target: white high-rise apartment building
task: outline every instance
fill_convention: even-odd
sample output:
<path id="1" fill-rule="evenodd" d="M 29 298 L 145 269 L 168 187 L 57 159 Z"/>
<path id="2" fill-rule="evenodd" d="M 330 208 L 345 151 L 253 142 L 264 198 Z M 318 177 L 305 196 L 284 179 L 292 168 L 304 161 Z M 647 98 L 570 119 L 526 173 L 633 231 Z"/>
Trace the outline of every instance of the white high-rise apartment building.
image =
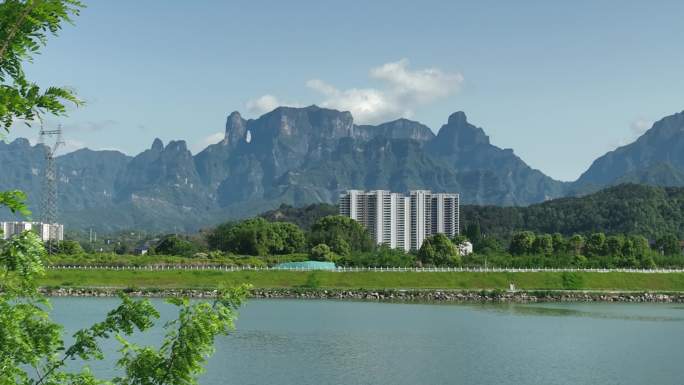
<path id="1" fill-rule="evenodd" d="M 9 221 L 7 222 L 0 222 L 0 230 L 2 230 L 2 239 L 8 239 L 13 236 L 20 234 L 25 231 L 34 230 L 43 241 L 54 240 L 62 241 L 64 237 L 64 226 L 60 224 L 52 224 L 37 222 L 13 221 Z"/>
<path id="2" fill-rule="evenodd" d="M 407 251 L 419 249 L 426 238 L 436 233 L 443 233 L 451 237 L 459 234 L 459 195 L 443 193 L 435 194 L 427 190 L 420 190 L 410 191 L 409 196 L 384 190 L 376 190 L 367 192 L 359 190 L 350 190 L 340 196 L 340 214 L 354 219 L 368 229 L 377 244 L 386 244 L 393 248 L 400 248 Z"/>

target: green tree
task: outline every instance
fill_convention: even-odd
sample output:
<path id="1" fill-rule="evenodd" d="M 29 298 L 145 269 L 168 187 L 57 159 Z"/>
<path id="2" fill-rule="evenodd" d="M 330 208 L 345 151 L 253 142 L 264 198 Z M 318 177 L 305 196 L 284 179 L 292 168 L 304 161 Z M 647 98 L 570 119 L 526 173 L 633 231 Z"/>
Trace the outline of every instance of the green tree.
<path id="1" fill-rule="evenodd" d="M 262 218 L 252 218 L 236 223 L 229 223 L 218 226 L 208 237 L 208 243 L 212 248 L 215 247 L 223 251 L 256 256 L 259 255 L 263 256 L 267 255 L 275 250 L 282 250 L 284 246 L 281 237 L 266 220 Z"/>
<path id="2" fill-rule="evenodd" d="M 567 247 L 568 243 L 561 233 L 554 233 L 552 236 L 553 249 L 556 254 L 565 253 L 567 253 Z"/>
<path id="3" fill-rule="evenodd" d="M 206 233 L 207 244 L 210 250 L 219 250 L 224 252 L 228 252 L 232 250 L 233 246 L 231 243 L 234 240 L 229 237 L 232 227 L 237 224 L 233 222 L 227 222 L 220 224 Z"/>
<path id="4" fill-rule="evenodd" d="M 461 260 L 457 249 L 446 235 L 439 233 L 425 239 L 417 255 L 419 261 L 424 265 L 445 266 L 453 264 L 460 264 Z"/>
<path id="5" fill-rule="evenodd" d="M 376 248 L 372 255 L 373 262 L 371 264 L 372 266 L 383 267 L 412 267 L 415 263 L 415 257 L 411 254 L 405 252 L 401 249 L 397 248 L 392 248 L 384 244 Z"/>
<path id="6" fill-rule="evenodd" d="M 57 253 L 61 254 L 72 255 L 80 255 L 85 253 L 79 242 L 72 240 L 65 240 L 57 243 Z"/>
<path id="7" fill-rule="evenodd" d="M 325 244 L 319 244 L 310 249 L 310 259 L 316 261 L 330 261 L 334 260 L 334 254 L 331 250 L 329 246 Z"/>
<path id="8" fill-rule="evenodd" d="M 30 212 L 26 206 L 25 201 L 27 198 L 26 194 L 22 192 L 17 190 L 0 192 L 0 207 L 4 206 L 9 209 L 12 214 L 20 214 L 26 216 L 30 215 Z"/>
<path id="9" fill-rule="evenodd" d="M 549 256 L 553 254 L 554 250 L 553 245 L 553 237 L 549 234 L 539 234 L 534 240 L 532 247 L 532 253 L 539 254 Z"/>
<path id="10" fill-rule="evenodd" d="M 453 244 L 457 246 L 470 240 L 469 239 L 469 238 L 464 235 L 456 235 L 451 240 Z"/>
<path id="11" fill-rule="evenodd" d="M 330 245 L 331 249 L 335 251 L 338 255 L 346 256 L 350 255 L 352 250 L 350 245 L 346 239 L 342 236 L 338 234 L 333 237 L 330 241 Z"/>
<path id="12" fill-rule="evenodd" d="M 638 256 L 642 256 L 650 254 L 650 250 L 648 240 L 644 237 L 640 235 L 631 235 L 629 238 L 631 241 L 634 252 L 634 255 Z"/>
<path id="13" fill-rule="evenodd" d="M 532 247 L 535 241 L 535 236 L 533 232 L 527 231 L 522 231 L 514 234 L 509 247 L 511 254 L 516 255 L 521 255 L 528 254 L 532 252 Z"/>
<path id="14" fill-rule="evenodd" d="M 261 217 L 257 217 L 235 223 L 230 222 L 219 225 L 207 235 L 207 243 L 210 249 L 247 255 L 260 256 L 279 254 L 288 254 L 304 250 L 306 243 L 305 236 L 299 227 L 291 223 L 283 222 L 270 222 Z"/>
<path id="15" fill-rule="evenodd" d="M 199 250 L 193 243 L 174 234 L 171 234 L 164 237 L 158 242 L 154 248 L 155 254 L 166 255 L 186 256 L 190 256 Z"/>
<path id="16" fill-rule="evenodd" d="M 477 253 L 487 255 L 500 253 L 504 251 L 502 246 L 500 242 L 496 238 L 491 236 L 487 236 L 482 238 L 476 248 L 474 245 L 474 251 Z"/>
<path id="17" fill-rule="evenodd" d="M 168 301 L 179 308 L 179 318 L 165 325 L 167 333 L 160 348 L 132 344 L 123 339 L 136 331 L 150 330 L 159 315 L 148 300 L 133 300 L 121 294 L 121 305 L 108 313 L 104 320 L 75 333 L 71 345 L 67 345 L 62 338 L 62 327 L 49 319 L 48 300 L 37 291 L 36 279 L 45 274 L 43 262 L 45 252 L 42 244 L 35 234 L 27 232 L 5 243 L 0 250 L 0 332 L 0 384 L 38 385 L 97 384 L 104 383 L 86 369 L 78 372 L 65 369 L 65 362 L 76 359 L 87 362 L 104 358 L 100 342 L 115 334 L 122 345 L 122 356 L 116 364 L 124 374 L 111 380 L 118 384 L 195 384 L 207 357 L 211 355 L 215 338 L 229 333 L 234 327 L 235 311 L 242 303 L 248 287 L 220 291 L 217 299 L 212 302 L 190 302 L 186 299 L 174 298 Z"/>
<path id="18" fill-rule="evenodd" d="M 285 222 L 272 222 L 270 225 L 282 241 L 282 248 L 279 250 L 273 250 L 278 254 L 289 254 L 303 251 L 306 245 L 306 238 L 304 233 L 296 224 Z"/>
<path id="19" fill-rule="evenodd" d="M 40 120 L 45 114 L 64 115 L 66 111 L 65 100 L 80 106 L 81 102 L 70 90 L 53 86 L 43 90 L 36 84 L 27 79 L 23 66 L 26 61 L 31 61 L 45 43 L 50 35 L 56 35 L 64 22 L 71 22 L 73 16 L 77 15 L 83 6 L 81 2 L 76 0 L 6 0 L 0 4 L 0 124 L 7 133 L 15 120 L 22 120 L 28 123 L 35 120 Z"/>
<path id="20" fill-rule="evenodd" d="M 634 255 L 638 261 L 639 267 L 647 269 L 652 269 L 656 267 L 655 262 L 653 258 L 652 251 L 650 250 L 648 241 L 645 237 L 638 235 L 632 235 L 628 238 L 630 239 Z"/>
<path id="21" fill-rule="evenodd" d="M 325 244 L 330 246 L 332 251 L 340 255 L 346 255 L 350 252 L 367 252 L 372 250 L 374 245 L 370 235 L 362 225 L 350 218 L 343 216 L 326 216 L 317 221 L 312 227 L 309 236 L 309 245 Z"/>
<path id="22" fill-rule="evenodd" d="M 465 227 L 464 234 L 467 238 L 473 245 L 475 248 L 481 242 L 482 236 L 479 222 L 473 222 L 475 223 L 470 223 Z"/>
<path id="23" fill-rule="evenodd" d="M 662 254 L 669 256 L 679 256 L 681 253 L 681 249 L 680 242 L 677 236 L 673 234 L 666 234 L 656 240 L 655 248 Z"/>
<path id="24" fill-rule="evenodd" d="M 583 236 L 578 234 L 575 234 L 569 238 L 568 243 L 568 248 L 571 253 L 576 256 L 581 255 L 583 249 L 585 245 L 585 240 Z"/>
<path id="25" fill-rule="evenodd" d="M 604 233 L 592 233 L 586 241 L 585 246 L 585 251 L 588 256 L 593 257 L 604 255 L 605 251 L 604 247 L 605 245 L 606 237 Z"/>
<path id="26" fill-rule="evenodd" d="M 624 237 L 617 235 L 611 235 L 606 238 L 604 246 L 604 253 L 609 256 L 615 257 L 619 257 L 623 255 L 623 248 L 625 244 L 625 240 Z"/>

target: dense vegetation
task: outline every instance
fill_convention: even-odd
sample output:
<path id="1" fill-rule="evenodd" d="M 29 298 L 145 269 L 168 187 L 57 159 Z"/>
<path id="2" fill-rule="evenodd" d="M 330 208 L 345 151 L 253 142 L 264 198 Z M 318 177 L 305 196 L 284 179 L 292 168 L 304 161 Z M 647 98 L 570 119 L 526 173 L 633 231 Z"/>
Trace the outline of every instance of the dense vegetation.
<path id="1" fill-rule="evenodd" d="M 538 233 L 523 231 L 513 233 L 509 239 L 501 239 L 484 233 L 477 223 L 467 225 L 462 234 L 451 239 L 441 233 L 427 238 L 419 250 L 409 253 L 383 245 L 375 245 L 367 231 L 357 221 L 341 216 L 322 217 L 306 232 L 290 222 L 270 222 L 260 217 L 222 224 L 200 235 L 186 236 L 171 234 L 157 238 L 146 251 L 146 255 L 131 256 L 112 253 L 87 253 L 76 241 L 64 241 L 59 245 L 60 254 L 52 256 L 51 263 L 63 265 L 86 264 L 123 266 L 127 265 L 176 264 L 215 264 L 229 266 L 271 266 L 285 262 L 310 260 L 331 261 L 342 266 L 375 267 L 415 267 L 425 266 L 504 267 L 631 268 L 684 267 L 679 238 L 673 234 L 662 235 L 651 242 L 641 235 L 592 233 L 588 235 L 576 234 L 565 236 L 560 233 Z M 474 254 L 462 255 L 460 249 L 465 241 L 472 242 Z"/>
<path id="2" fill-rule="evenodd" d="M 267 211 L 259 215 L 261 217 L 269 221 L 277 221 L 293 223 L 305 230 L 309 230 L 319 219 L 326 216 L 337 215 L 339 212 L 338 206 L 325 203 L 314 204 L 303 207 L 294 207 L 289 205 L 283 204 L 277 209 Z"/>
<path id="3" fill-rule="evenodd" d="M 578 234 L 588 235 L 594 233 L 640 235 L 652 240 L 668 234 L 673 234 L 680 238 L 684 238 L 684 188 L 669 188 L 630 184 L 624 184 L 606 189 L 583 197 L 554 199 L 546 202 L 525 207 L 506 207 L 465 205 L 461 207 L 461 215 L 465 224 L 477 223 L 485 234 L 503 239 L 509 238 L 514 232 L 526 230 L 543 233 L 560 233 L 567 236 Z"/>
<path id="4" fill-rule="evenodd" d="M 580 198 L 565 198 L 527 207 L 463 206 L 461 214 L 462 236 L 453 239 L 437 236 L 427 240 L 420 251 L 409 253 L 374 244 L 368 233 L 355 221 L 336 215 L 337 207 L 325 204 L 296 208 L 285 205 L 254 218 L 236 222 L 228 222 L 192 235 L 149 235 L 138 232 L 123 232 L 98 243 L 89 242 L 81 236 L 80 242 L 66 241 L 60 245 L 60 255 L 53 257 L 53 264 L 104 264 L 133 265 L 167 263 L 268 266 L 283 262 L 308 260 L 332 261 L 343 266 L 450 266 L 531 267 L 644 268 L 684 266 L 680 243 L 684 211 L 684 189 L 651 187 L 627 184 L 614 187 Z M 459 256 L 458 247 L 465 239 L 473 243 L 475 254 Z M 145 257 L 123 257 L 135 251 L 148 253 Z"/>
<path id="5" fill-rule="evenodd" d="M 527 206 L 495 206 L 461 205 L 461 224 L 463 228 L 471 224 L 478 224 L 483 234 L 508 242 L 514 233 L 527 230 L 539 233 L 560 233 L 566 236 L 577 234 L 587 236 L 596 232 L 603 232 L 608 235 L 615 234 L 641 235 L 650 240 L 672 234 L 684 240 L 684 188 L 673 188 L 631 184 L 621 184 L 582 197 L 553 199 L 543 203 Z M 268 220 L 284 220 L 296 223 L 311 223 L 325 215 L 332 215 L 336 210 L 333 206 L 326 204 L 308 206 L 304 208 L 293 208 L 289 206 L 263 214 Z M 315 213 L 321 213 L 320 217 L 314 218 Z"/>

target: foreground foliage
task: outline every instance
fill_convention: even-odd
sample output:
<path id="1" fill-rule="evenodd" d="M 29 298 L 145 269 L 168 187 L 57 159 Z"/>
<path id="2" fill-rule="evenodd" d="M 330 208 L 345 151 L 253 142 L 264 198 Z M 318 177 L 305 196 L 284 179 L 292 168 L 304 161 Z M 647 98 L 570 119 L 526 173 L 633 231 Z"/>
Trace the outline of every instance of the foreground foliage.
<path id="1" fill-rule="evenodd" d="M 63 328 L 49 319 L 49 301 L 37 291 L 37 281 L 45 275 L 43 261 L 46 252 L 37 236 L 30 232 L 26 232 L 2 244 L 0 251 L 0 363 L 0 384 L 90 384 L 103 383 L 126 384 L 194 384 L 212 350 L 215 338 L 229 333 L 234 327 L 235 311 L 243 302 L 248 290 L 247 286 L 219 291 L 217 298 L 212 302 L 191 303 L 188 299 L 174 298 L 167 301 L 179 308 L 179 318 L 163 326 L 167 332 L 161 347 L 135 345 L 124 339 L 135 331 L 149 330 L 159 316 L 148 300 L 134 300 L 121 294 L 121 305 L 108 313 L 104 320 L 88 328 L 76 331 L 73 345 L 66 346 L 62 337 Z M 65 370 L 65 362 L 75 359 L 85 362 L 104 359 L 100 341 L 115 336 L 122 344 L 122 355 L 115 364 L 125 373 L 108 382 L 96 378 L 94 374 L 85 369 L 76 374 Z"/>
<path id="2" fill-rule="evenodd" d="M 168 300 L 178 307 L 179 318 L 165 325 L 166 334 L 161 347 L 135 345 L 124 339 L 134 332 L 149 330 L 159 316 L 148 300 L 134 300 L 122 294 L 120 305 L 108 313 L 104 320 L 74 333 L 72 345 L 66 345 L 63 339 L 63 327 L 49 319 L 50 302 L 38 291 L 38 282 L 45 274 L 45 250 L 39 238 L 33 232 L 25 232 L 0 243 L 0 385 L 19 384 L 23 385 L 110 384 L 130 385 L 137 384 L 195 384 L 206 360 L 212 352 L 214 341 L 218 336 L 228 334 L 234 327 L 236 311 L 246 296 L 247 286 L 219 291 L 214 302 L 192 302 L 179 298 Z M 60 115 L 65 113 L 64 101 L 81 104 L 72 91 L 51 86 L 44 91 L 26 78 L 22 64 L 38 52 L 40 47 L 80 10 L 82 4 L 76 0 L 7 0 L 0 3 L 0 124 L 6 133 L 16 120 L 28 122 L 41 119 L 44 114 Z M 123 374 L 109 380 L 99 379 L 84 366 L 80 372 L 67 371 L 65 367 L 66 361 L 79 360 L 85 364 L 89 361 L 105 359 L 100 341 L 114 337 L 122 343 L 121 356 L 116 362 Z M 0 208 L 23 215 L 29 214 L 25 204 L 26 195 L 18 191 L 0 192 Z M 75 244 L 65 244 L 62 251 L 79 252 Z"/>
<path id="3" fill-rule="evenodd" d="M 28 123 L 35 120 L 40 120 L 44 114 L 62 115 L 67 111 L 62 102 L 68 101 L 78 105 L 82 102 L 68 89 L 56 87 L 49 87 L 43 90 L 36 84 L 27 79 L 23 67 L 24 61 L 30 61 L 34 55 L 38 54 L 41 46 L 45 44 L 49 35 L 56 35 L 63 23 L 71 22 L 72 17 L 78 14 L 83 5 L 79 0 L 7 0 L 0 3 L 0 125 L 7 131 L 17 119 Z"/>

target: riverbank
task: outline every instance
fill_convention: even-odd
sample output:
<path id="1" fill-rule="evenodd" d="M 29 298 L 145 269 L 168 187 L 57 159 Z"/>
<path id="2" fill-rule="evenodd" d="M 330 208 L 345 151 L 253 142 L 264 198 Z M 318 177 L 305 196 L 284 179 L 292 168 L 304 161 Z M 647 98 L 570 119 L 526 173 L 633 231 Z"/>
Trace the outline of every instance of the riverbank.
<path id="1" fill-rule="evenodd" d="M 652 274 L 620 272 L 598 273 L 592 272 L 391 272 L 263 271 L 188 271 L 176 270 L 154 271 L 78 270 L 50 270 L 40 281 L 40 285 L 45 287 L 76 288 L 92 287 L 158 289 L 184 289 L 205 290 L 215 288 L 219 285 L 233 286 L 249 282 L 255 289 L 293 289 L 366 290 L 448 290 L 469 291 L 492 290 L 506 291 L 512 283 L 518 289 L 524 291 L 565 291 L 569 290 L 635 292 L 684 292 L 684 273 Z"/>
<path id="2" fill-rule="evenodd" d="M 477 301 L 500 300 L 514 300 L 529 301 L 523 295 L 539 297 L 539 293 L 556 293 L 548 300 L 585 300 L 628 301 L 627 293 L 663 293 L 684 293 L 684 273 L 659 274 L 615 272 L 605 273 L 579 272 L 398 272 L 256 271 L 130 271 L 101 270 L 50 270 L 40 281 L 41 286 L 58 290 L 86 290 L 90 288 L 105 288 L 114 292 L 122 289 L 147 295 L 159 292 L 173 295 L 177 292 L 201 293 L 209 292 L 220 285 L 231 286 L 247 283 L 253 286 L 255 297 L 274 298 L 322 298 L 361 299 L 365 298 L 440 301 L 472 300 Z M 617 298 L 600 298 L 606 293 L 619 293 Z M 507 293 L 512 283 L 518 292 L 513 294 Z M 495 297 L 488 294 L 482 298 L 477 297 L 484 292 L 496 293 Z M 587 293 L 592 293 L 589 298 L 576 297 Z M 644 296 L 641 301 L 651 301 L 650 297 Z"/>
<path id="3" fill-rule="evenodd" d="M 362 300 L 366 301 L 405 302 L 507 302 L 517 303 L 538 302 L 617 302 L 640 303 L 684 303 L 684 293 L 615 292 L 559 291 L 527 291 L 505 292 L 497 290 L 466 291 L 452 290 L 351 290 L 329 289 L 301 289 L 253 289 L 250 293 L 250 298 L 288 299 Z M 133 297 L 161 298 L 172 297 L 213 298 L 216 294 L 216 290 L 170 289 L 163 290 L 157 289 L 125 289 L 124 292 Z M 121 289 L 113 288 L 42 288 L 43 294 L 54 297 L 110 297 L 118 295 Z"/>

